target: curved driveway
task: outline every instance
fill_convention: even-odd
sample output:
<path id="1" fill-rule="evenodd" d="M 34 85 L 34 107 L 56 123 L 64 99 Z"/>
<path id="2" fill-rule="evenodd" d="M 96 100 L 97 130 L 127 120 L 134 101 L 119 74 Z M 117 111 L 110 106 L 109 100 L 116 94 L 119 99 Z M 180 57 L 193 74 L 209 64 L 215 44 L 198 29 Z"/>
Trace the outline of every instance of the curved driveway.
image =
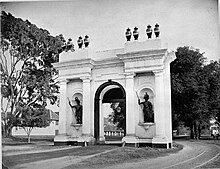
<path id="1" fill-rule="evenodd" d="M 167 156 L 163 157 L 159 157 L 154 159 L 144 160 L 139 162 L 131 163 L 120 164 L 120 165 L 108 167 L 105 169 L 122 169 L 120 168 L 127 169 L 191 169 L 198 168 L 210 161 L 215 159 L 219 154 L 220 150 L 219 146 L 211 144 L 207 144 L 199 142 L 181 141 L 175 141 L 178 143 L 183 145 L 184 146 L 183 150 L 182 150 L 175 154 L 171 154 Z"/>

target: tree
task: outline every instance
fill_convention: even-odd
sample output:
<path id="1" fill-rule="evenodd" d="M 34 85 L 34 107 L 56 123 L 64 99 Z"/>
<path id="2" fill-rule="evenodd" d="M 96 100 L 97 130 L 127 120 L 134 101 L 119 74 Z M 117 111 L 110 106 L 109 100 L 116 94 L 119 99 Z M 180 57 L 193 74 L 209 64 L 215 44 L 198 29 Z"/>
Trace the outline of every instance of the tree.
<path id="1" fill-rule="evenodd" d="M 111 118 L 113 119 L 113 123 L 116 124 L 118 129 L 126 130 L 125 129 L 125 116 L 124 107 L 124 103 L 122 102 L 118 102 L 120 103 L 111 103 L 110 107 L 113 109 L 113 113 Z"/>
<path id="2" fill-rule="evenodd" d="M 32 131 L 34 127 L 40 127 L 40 128 L 49 126 L 50 124 L 50 113 L 48 109 L 41 108 L 35 109 L 34 109 L 30 107 L 23 108 L 23 106 L 21 107 L 17 107 L 17 109 L 21 109 L 20 112 L 22 112 L 19 117 L 17 117 L 14 121 L 14 126 L 18 127 L 22 127 L 27 134 L 28 136 L 28 143 L 32 142 L 31 141 L 31 137 L 30 136 Z"/>
<path id="3" fill-rule="evenodd" d="M 2 31 L 0 51 L 0 66 L 2 74 L 1 99 L 1 111 L 3 114 L 3 130 L 6 137 L 10 136 L 12 127 L 14 126 L 17 118 L 22 117 L 22 113 L 25 113 L 27 109 L 33 110 L 34 114 L 38 110 L 45 110 L 47 103 L 48 99 L 52 105 L 57 101 L 57 95 L 59 88 L 55 79 L 57 72 L 53 67 L 51 63 L 58 61 L 58 54 L 67 49 L 64 45 L 65 41 L 62 35 L 53 37 L 47 30 L 38 27 L 27 20 L 25 22 L 20 18 L 16 18 L 12 15 L 3 11 L 1 14 L 1 27 Z"/>
<path id="4" fill-rule="evenodd" d="M 220 60 L 219 62 L 215 61 L 212 61 L 212 62 L 204 67 L 206 74 L 207 79 L 208 77 L 209 86 L 208 91 L 209 95 L 208 100 L 208 108 L 210 115 L 211 113 L 212 118 L 220 122 Z"/>
<path id="5" fill-rule="evenodd" d="M 171 75 L 172 83 L 171 81 L 172 100 L 172 104 L 173 116 L 177 117 L 179 121 L 185 122 L 185 125 L 190 127 L 191 131 L 191 138 L 199 138 L 200 133 L 201 129 L 200 125 L 204 122 L 204 119 L 209 120 L 210 116 L 208 109 L 208 89 L 209 85 L 208 80 L 206 77 L 205 68 L 204 70 L 205 57 L 197 50 L 192 50 L 188 47 L 180 47 L 177 49 L 176 56 L 177 57 L 171 64 Z"/>

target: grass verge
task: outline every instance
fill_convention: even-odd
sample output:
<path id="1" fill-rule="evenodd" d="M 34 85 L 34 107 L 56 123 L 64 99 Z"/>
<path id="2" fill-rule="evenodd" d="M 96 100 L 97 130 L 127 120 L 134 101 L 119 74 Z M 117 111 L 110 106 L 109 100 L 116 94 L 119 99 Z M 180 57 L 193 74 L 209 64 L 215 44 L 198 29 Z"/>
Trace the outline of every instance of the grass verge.
<path id="1" fill-rule="evenodd" d="M 123 163 L 133 162 L 140 161 L 140 160 L 154 158 L 167 155 L 171 153 L 175 153 L 182 149 L 183 147 L 184 146 L 175 144 L 173 149 L 158 149 L 146 147 L 144 148 L 122 147 L 120 148 L 104 154 L 98 155 L 94 157 L 89 158 L 78 163 L 67 167 L 64 169 L 81 168 L 100 168 L 104 167 L 118 164 Z"/>

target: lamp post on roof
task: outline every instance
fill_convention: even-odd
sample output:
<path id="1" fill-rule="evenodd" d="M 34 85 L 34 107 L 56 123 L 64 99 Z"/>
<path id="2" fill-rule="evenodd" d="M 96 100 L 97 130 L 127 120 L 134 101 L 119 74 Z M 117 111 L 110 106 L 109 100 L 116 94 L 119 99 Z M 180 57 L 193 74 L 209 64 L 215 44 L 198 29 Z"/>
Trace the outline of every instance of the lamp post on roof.
<path id="1" fill-rule="evenodd" d="M 146 35 L 147 34 L 149 40 L 152 36 L 152 31 L 153 31 L 150 24 L 149 26 L 148 24 L 146 31 Z"/>
<path id="2" fill-rule="evenodd" d="M 79 49 L 82 49 L 83 41 L 82 37 L 80 35 L 77 41 L 77 42 Z"/>
<path id="3" fill-rule="evenodd" d="M 160 25 L 156 24 L 154 30 L 154 31 L 156 38 L 158 38 L 160 33 L 159 26 Z"/>
<path id="4" fill-rule="evenodd" d="M 134 40 L 138 40 L 139 34 L 138 29 L 139 28 L 135 27 L 133 32 Z"/>
<path id="5" fill-rule="evenodd" d="M 89 44 L 89 36 L 86 35 L 84 39 L 84 43 L 86 49 L 87 48 Z"/>
<path id="6" fill-rule="evenodd" d="M 130 42 L 131 37 L 131 33 L 130 28 L 127 28 L 125 35 L 128 42 L 129 40 Z"/>

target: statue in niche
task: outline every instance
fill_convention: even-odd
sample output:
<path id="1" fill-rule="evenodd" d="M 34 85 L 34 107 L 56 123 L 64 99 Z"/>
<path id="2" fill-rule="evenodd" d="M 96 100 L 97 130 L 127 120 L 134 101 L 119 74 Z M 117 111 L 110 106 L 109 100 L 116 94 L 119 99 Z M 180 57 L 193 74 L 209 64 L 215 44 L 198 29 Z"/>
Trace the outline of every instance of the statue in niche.
<path id="1" fill-rule="evenodd" d="M 144 96 L 145 101 L 144 102 L 140 102 L 140 100 L 138 97 L 138 103 L 140 106 L 141 104 L 143 108 L 142 108 L 144 116 L 144 123 L 149 122 L 154 122 L 154 117 L 153 106 L 151 102 L 149 101 L 147 100 L 149 100 L 149 96 L 147 92 L 146 92 Z"/>
<path id="2" fill-rule="evenodd" d="M 69 104 L 71 108 L 74 115 L 75 115 L 77 125 L 78 124 L 82 124 L 82 105 L 80 105 L 80 101 L 77 96 L 76 98 L 75 96 L 75 99 L 76 105 L 73 106 L 70 101 L 68 97 Z"/>

